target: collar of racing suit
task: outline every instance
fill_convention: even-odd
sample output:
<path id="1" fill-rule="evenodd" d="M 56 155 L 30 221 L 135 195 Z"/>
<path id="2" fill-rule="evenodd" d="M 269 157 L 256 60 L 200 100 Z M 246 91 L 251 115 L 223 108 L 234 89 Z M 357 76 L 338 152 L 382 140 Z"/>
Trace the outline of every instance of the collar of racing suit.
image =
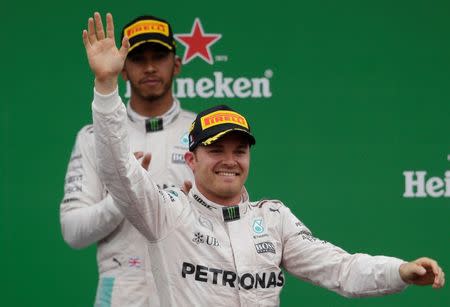
<path id="1" fill-rule="evenodd" d="M 194 183 L 189 193 L 189 197 L 191 204 L 199 208 L 199 210 L 210 216 L 215 216 L 221 220 L 225 222 L 229 222 L 233 221 L 238 220 L 246 214 L 249 209 L 249 196 L 244 186 L 243 192 L 241 197 L 241 201 L 238 205 L 232 206 L 224 206 L 213 202 L 207 199 L 197 188 Z"/>
<path id="2" fill-rule="evenodd" d="M 143 130 L 147 133 L 154 132 L 162 130 L 173 122 L 177 118 L 180 113 L 181 109 L 179 101 L 174 97 L 173 103 L 170 109 L 165 113 L 161 116 L 153 117 L 146 117 L 137 113 L 136 111 L 132 109 L 131 105 L 128 101 L 127 106 L 127 111 L 128 117 L 139 130 Z"/>

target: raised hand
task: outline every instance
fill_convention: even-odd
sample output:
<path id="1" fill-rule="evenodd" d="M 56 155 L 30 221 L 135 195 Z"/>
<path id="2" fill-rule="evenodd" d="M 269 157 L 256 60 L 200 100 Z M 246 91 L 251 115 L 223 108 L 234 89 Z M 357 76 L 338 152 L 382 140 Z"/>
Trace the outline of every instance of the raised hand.
<path id="1" fill-rule="evenodd" d="M 411 284 L 420 285 L 431 285 L 435 288 L 440 288 L 444 286 L 445 282 L 445 274 L 435 260 L 429 258 L 423 257 L 411 262 L 402 264 L 399 269 L 401 278 L 407 283 Z"/>
<path id="2" fill-rule="evenodd" d="M 82 36 L 88 59 L 91 69 L 95 75 L 95 86 L 97 91 L 103 94 L 107 94 L 111 92 L 116 88 L 118 76 L 122 69 L 128 52 L 129 46 L 128 38 L 124 37 L 121 43 L 120 49 L 117 48 L 114 37 L 114 27 L 113 18 L 110 13 L 106 13 L 106 35 L 105 33 L 101 17 L 99 13 L 95 12 L 93 18 L 88 18 L 88 29 L 83 30 Z"/>

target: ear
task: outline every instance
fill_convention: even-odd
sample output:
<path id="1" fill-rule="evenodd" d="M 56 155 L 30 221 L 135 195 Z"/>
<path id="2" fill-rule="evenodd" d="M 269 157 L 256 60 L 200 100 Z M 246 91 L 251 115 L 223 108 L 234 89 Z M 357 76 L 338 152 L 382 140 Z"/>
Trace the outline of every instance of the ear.
<path id="1" fill-rule="evenodd" d="M 193 152 L 189 151 L 187 151 L 184 156 L 186 164 L 190 167 L 193 172 L 194 172 L 195 166 L 195 154 Z"/>
<path id="2" fill-rule="evenodd" d="M 175 61 L 174 64 L 174 76 L 176 76 L 180 74 L 181 73 L 182 63 L 182 62 L 179 56 L 175 55 L 174 60 Z"/>

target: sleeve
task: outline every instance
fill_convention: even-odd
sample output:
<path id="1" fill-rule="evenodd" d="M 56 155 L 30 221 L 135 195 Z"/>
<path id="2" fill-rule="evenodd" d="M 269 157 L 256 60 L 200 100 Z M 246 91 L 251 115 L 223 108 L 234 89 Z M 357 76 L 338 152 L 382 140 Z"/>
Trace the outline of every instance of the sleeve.
<path id="1" fill-rule="evenodd" d="M 127 116 L 125 107 L 118 94 L 118 88 L 113 93 L 106 95 L 101 95 L 94 90 L 94 100 L 92 105 L 94 128 L 95 145 L 100 178 L 110 193 L 121 211 L 132 224 L 150 241 L 158 240 L 165 236 L 177 222 L 186 206 L 181 205 L 187 202 L 186 196 L 180 191 L 168 191 L 160 189 L 148 173 L 138 162 L 131 151 L 128 132 L 126 125 Z"/>
<path id="2" fill-rule="evenodd" d="M 307 227 L 294 216 L 288 208 L 283 206 L 283 228 L 282 232 L 283 248 L 282 266 L 290 273 L 297 277 L 326 288 L 348 297 L 380 296 L 386 294 L 398 292 L 404 289 L 408 285 L 400 278 L 399 267 L 404 261 L 396 258 L 383 256 L 372 256 L 365 254 L 351 254 L 332 244 L 315 238 Z"/>
<path id="3" fill-rule="evenodd" d="M 87 126 L 80 131 L 74 146 L 68 166 L 65 180 L 64 197 L 60 205 L 60 220 L 63 237 L 67 244 L 74 248 L 82 248 L 94 243 L 104 238 L 112 232 L 123 220 L 124 216 L 114 204 L 111 196 L 104 197 L 105 194 L 103 186 L 97 174 L 93 160 L 95 156 L 93 144 L 91 145 L 88 137 L 92 130 L 92 126 Z"/>

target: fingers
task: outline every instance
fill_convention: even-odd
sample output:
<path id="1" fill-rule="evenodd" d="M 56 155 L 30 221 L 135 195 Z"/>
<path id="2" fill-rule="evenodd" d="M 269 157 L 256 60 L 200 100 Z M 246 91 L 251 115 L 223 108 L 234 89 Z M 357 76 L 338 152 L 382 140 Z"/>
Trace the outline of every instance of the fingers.
<path id="1" fill-rule="evenodd" d="M 119 51 L 120 55 L 124 58 L 127 56 L 128 52 L 128 50 L 130 46 L 129 42 L 128 37 L 124 36 L 122 40 L 121 47 Z"/>
<path id="2" fill-rule="evenodd" d="M 181 189 L 185 194 L 188 194 L 192 187 L 193 186 L 191 181 L 187 180 L 186 181 L 185 180 Z"/>
<path id="3" fill-rule="evenodd" d="M 91 16 L 88 20 L 88 25 L 87 36 L 90 43 L 90 44 L 94 44 L 97 40 L 101 40 L 105 39 L 105 34 L 102 21 L 101 16 L 97 11 L 96 13 L 95 11 L 93 19 Z M 112 24 L 112 16 L 109 12 L 107 15 L 107 25 L 108 37 L 114 39 L 114 28 Z M 86 47 L 86 42 L 85 45 Z"/>
<path id="4" fill-rule="evenodd" d="M 151 155 L 152 154 L 148 153 L 146 154 L 145 154 L 141 164 L 144 169 L 147 170 L 148 170 L 151 160 Z"/>
<path id="5" fill-rule="evenodd" d="M 91 44 L 95 43 L 97 39 L 96 38 L 95 32 L 94 21 L 92 17 L 88 19 L 88 36 L 90 44 Z"/>
<path id="6" fill-rule="evenodd" d="M 137 160 L 138 160 L 144 156 L 144 153 L 141 151 L 136 151 L 138 152 L 134 152 L 134 155 Z"/>
<path id="7" fill-rule="evenodd" d="M 114 41 L 114 27 L 113 18 L 111 13 L 107 13 L 106 16 L 106 21 L 107 25 L 106 26 L 107 36 L 108 38 L 112 38 Z"/>
<path id="8" fill-rule="evenodd" d="M 152 157 L 150 153 L 144 154 L 144 152 L 142 151 L 136 151 L 138 152 L 134 152 L 134 155 L 137 160 L 141 159 L 143 156 L 143 158 L 141 162 L 141 166 L 146 170 L 148 170 L 151 161 L 151 157 Z"/>
<path id="9" fill-rule="evenodd" d="M 444 286 L 445 282 L 445 275 L 442 269 L 439 266 L 437 274 L 435 274 L 435 276 L 432 287 L 435 288 L 441 288 Z"/>
<path id="10" fill-rule="evenodd" d="M 433 288 L 441 288 L 444 286 L 445 282 L 445 275 L 442 269 L 435 260 L 425 257 L 418 259 L 414 262 L 419 265 L 424 269 L 433 274 L 432 285 Z"/>
<path id="11" fill-rule="evenodd" d="M 86 49 L 87 49 L 91 47 L 91 45 L 88 38 L 88 34 L 87 30 L 83 30 L 82 34 L 83 42 L 84 45 Z"/>
<path id="12" fill-rule="evenodd" d="M 426 274 L 427 272 L 427 270 L 422 266 L 418 264 L 414 264 L 414 273 L 420 276 L 422 276 Z"/>
<path id="13" fill-rule="evenodd" d="M 105 34 L 103 28 L 103 26 L 100 14 L 97 12 L 95 12 L 94 15 L 94 19 L 95 23 L 96 33 L 97 39 L 101 40 L 105 38 Z"/>
<path id="14" fill-rule="evenodd" d="M 432 287 L 435 288 L 441 288 L 444 286 L 445 282 L 445 274 L 440 266 L 437 265 L 435 271 L 433 268 L 434 278 Z"/>
<path id="15" fill-rule="evenodd" d="M 432 271 L 435 275 L 437 275 L 440 268 L 435 260 L 425 257 L 421 257 L 423 258 L 420 258 L 415 261 L 414 262 L 419 265 L 428 270 L 428 271 Z"/>

